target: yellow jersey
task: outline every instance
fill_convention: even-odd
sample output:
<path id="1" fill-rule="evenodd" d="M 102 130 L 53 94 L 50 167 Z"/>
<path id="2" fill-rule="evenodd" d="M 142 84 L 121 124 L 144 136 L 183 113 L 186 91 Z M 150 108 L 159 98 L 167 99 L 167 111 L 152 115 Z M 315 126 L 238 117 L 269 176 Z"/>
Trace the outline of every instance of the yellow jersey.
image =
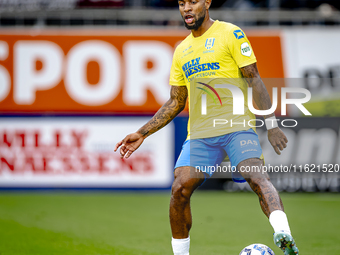
<path id="1" fill-rule="evenodd" d="M 187 86 L 189 98 L 189 109 L 188 138 L 194 139 L 218 136 L 238 131 L 249 129 L 248 121 L 255 119 L 254 114 L 249 111 L 248 107 L 247 92 L 248 86 L 243 78 L 240 68 L 255 63 L 256 59 L 250 43 L 245 34 L 240 28 L 230 23 L 222 22 L 216 20 L 210 28 L 201 36 L 195 37 L 191 34 L 184 39 L 177 47 L 174 53 L 170 75 L 170 85 L 175 86 Z M 216 85 L 227 82 L 237 87 L 242 91 L 244 98 L 244 114 L 233 114 L 233 95 L 231 91 L 227 89 L 220 88 Z M 210 95 L 205 98 L 209 106 L 207 114 L 203 116 L 201 111 L 201 107 L 192 107 L 201 104 L 202 93 Z M 213 122 L 217 119 L 221 121 L 217 124 Z M 256 124 L 253 121 L 251 125 Z"/>

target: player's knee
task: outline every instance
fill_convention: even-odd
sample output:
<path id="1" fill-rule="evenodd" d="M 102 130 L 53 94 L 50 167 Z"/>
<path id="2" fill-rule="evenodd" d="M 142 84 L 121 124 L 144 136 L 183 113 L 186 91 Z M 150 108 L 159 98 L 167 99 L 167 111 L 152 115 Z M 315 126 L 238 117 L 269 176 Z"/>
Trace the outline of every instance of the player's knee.
<path id="1" fill-rule="evenodd" d="M 176 178 L 172 186 L 172 196 L 174 199 L 185 200 L 189 200 L 191 196 L 195 189 L 194 184 L 190 179 L 184 178 Z"/>
<path id="2" fill-rule="evenodd" d="M 182 183 L 178 182 L 174 182 L 172 186 L 172 199 L 177 200 L 183 202 L 184 202 L 189 200 L 191 195 L 193 191 L 189 188 L 191 187 L 187 187 Z"/>
<path id="3" fill-rule="evenodd" d="M 265 176 L 260 177 L 256 176 L 258 177 L 251 177 L 248 179 L 247 180 L 250 186 L 254 191 L 258 189 L 262 190 L 271 185 L 271 183 L 269 177 Z"/>
<path id="4" fill-rule="evenodd" d="M 251 158 L 243 161 L 238 164 L 237 169 L 241 172 L 242 176 L 246 179 L 249 184 L 258 184 L 258 185 L 262 184 L 266 184 L 267 181 L 269 181 L 269 177 L 268 173 L 264 171 L 263 166 L 263 160 L 258 158 Z"/>
<path id="5" fill-rule="evenodd" d="M 191 178 L 189 174 L 188 174 L 183 171 L 182 173 L 178 174 L 178 172 L 179 171 L 175 172 L 175 179 L 172 186 L 172 199 L 183 201 L 188 201 L 190 198 L 195 189 L 204 181 L 204 178 Z"/>

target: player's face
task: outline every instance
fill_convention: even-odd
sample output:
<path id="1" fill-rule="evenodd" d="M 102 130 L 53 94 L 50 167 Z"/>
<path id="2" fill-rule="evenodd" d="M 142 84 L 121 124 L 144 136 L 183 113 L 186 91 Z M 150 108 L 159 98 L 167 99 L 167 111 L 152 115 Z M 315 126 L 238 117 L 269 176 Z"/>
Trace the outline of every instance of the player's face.
<path id="1" fill-rule="evenodd" d="M 204 0 L 181 0 L 177 2 L 179 3 L 179 9 L 184 21 L 186 28 L 192 30 L 197 30 L 202 24 L 205 18 L 206 14 L 206 1 Z"/>

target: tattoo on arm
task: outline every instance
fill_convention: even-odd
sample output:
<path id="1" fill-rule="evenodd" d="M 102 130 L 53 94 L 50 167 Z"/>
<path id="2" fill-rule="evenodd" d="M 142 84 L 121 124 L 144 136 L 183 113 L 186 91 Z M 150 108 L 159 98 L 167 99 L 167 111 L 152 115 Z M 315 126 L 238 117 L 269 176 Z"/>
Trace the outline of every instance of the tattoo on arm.
<path id="1" fill-rule="evenodd" d="M 272 105 L 270 97 L 268 92 L 259 74 L 256 63 L 253 64 L 248 66 L 246 66 L 240 69 L 244 78 L 246 78 L 246 80 L 249 86 L 253 88 L 253 96 L 256 104 L 259 108 L 261 110 L 265 110 L 270 109 Z M 274 114 L 269 115 L 263 117 L 266 118 L 274 116 Z"/>
<path id="2" fill-rule="evenodd" d="M 170 98 L 157 112 L 150 121 L 140 128 L 137 132 L 141 133 L 145 137 L 146 137 L 154 133 L 162 128 L 170 122 L 185 108 L 186 102 L 188 96 L 188 92 L 186 86 L 171 86 Z"/>

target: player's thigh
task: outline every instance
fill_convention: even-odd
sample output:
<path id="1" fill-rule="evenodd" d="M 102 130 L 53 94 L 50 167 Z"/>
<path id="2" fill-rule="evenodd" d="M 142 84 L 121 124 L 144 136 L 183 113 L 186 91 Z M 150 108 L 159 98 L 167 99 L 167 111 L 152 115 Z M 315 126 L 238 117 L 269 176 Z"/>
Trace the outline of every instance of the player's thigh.
<path id="1" fill-rule="evenodd" d="M 264 180 L 269 180 L 269 176 L 267 172 L 264 172 L 262 167 L 264 163 L 263 159 L 259 158 L 249 158 L 242 161 L 237 165 L 237 169 L 241 174 L 248 182 Z"/>

